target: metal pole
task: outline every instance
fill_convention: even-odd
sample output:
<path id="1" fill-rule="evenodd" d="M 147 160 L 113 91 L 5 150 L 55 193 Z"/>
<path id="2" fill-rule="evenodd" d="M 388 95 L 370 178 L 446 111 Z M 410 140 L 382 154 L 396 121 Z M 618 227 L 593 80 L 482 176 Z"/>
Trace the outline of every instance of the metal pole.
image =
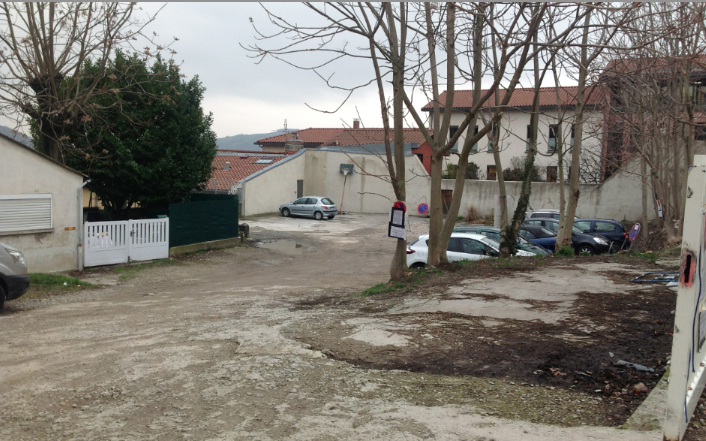
<path id="1" fill-rule="evenodd" d="M 83 261 L 81 252 L 83 244 L 83 209 L 82 205 L 83 199 L 82 197 L 83 193 L 83 188 L 92 181 L 88 179 L 79 186 L 77 190 L 77 200 L 78 204 L 77 217 L 77 226 L 76 228 L 78 236 L 77 257 L 77 267 L 79 271 L 83 271 Z"/>

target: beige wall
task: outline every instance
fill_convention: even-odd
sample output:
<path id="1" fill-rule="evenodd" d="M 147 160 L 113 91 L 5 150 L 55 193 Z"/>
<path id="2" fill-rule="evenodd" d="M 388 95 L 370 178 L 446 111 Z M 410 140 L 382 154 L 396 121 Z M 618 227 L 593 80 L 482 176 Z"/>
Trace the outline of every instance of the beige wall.
<path id="1" fill-rule="evenodd" d="M 604 218 L 617 220 L 635 221 L 641 219 L 641 185 L 639 176 L 635 174 L 633 168 L 640 165 L 638 161 L 633 161 L 628 164 L 625 171 L 620 171 L 609 178 L 602 185 L 588 184 L 581 184 L 580 189 L 580 195 L 576 216 L 580 218 Z M 465 215 L 470 205 L 475 207 L 479 215 L 484 216 L 490 214 L 492 210 L 496 209 L 498 202 L 498 185 L 496 181 L 466 180 L 459 215 Z M 531 187 L 530 208 L 535 209 L 559 209 L 560 190 L 559 183 L 534 182 Z M 506 188 L 508 196 L 508 212 L 510 218 L 514 212 L 521 189 L 521 182 L 506 182 Z M 650 219 L 656 218 L 651 198 L 648 198 L 648 215 Z M 442 180 L 442 189 L 454 189 L 454 180 Z M 568 184 L 565 188 L 568 196 Z"/>
<path id="2" fill-rule="evenodd" d="M 24 234 L 12 234 L 0 233 L 0 240 L 22 251 L 25 255 L 30 272 L 47 272 L 77 269 L 78 231 L 65 228 L 77 228 L 78 209 L 77 190 L 84 180 L 82 176 L 58 165 L 25 147 L 19 146 L 13 142 L 0 137 L 0 194 L 6 195 L 15 194 L 52 194 L 52 211 L 53 229 L 48 232 Z"/>
<path id="3" fill-rule="evenodd" d="M 343 210 L 362 213 L 388 213 L 395 198 L 390 183 L 383 178 L 388 174 L 383 158 L 369 154 L 350 154 L 328 151 L 308 150 L 246 182 L 241 193 L 244 202 L 243 215 L 249 215 L 276 212 L 280 204 L 294 200 L 296 196 L 296 179 L 304 179 L 304 195 L 329 196 L 340 208 L 344 177 L 340 172 L 340 164 L 354 164 L 356 171 L 346 179 Z M 641 196 L 640 180 L 634 169 L 640 162 L 632 161 L 625 170 L 613 175 L 601 185 L 583 184 L 577 212 L 578 217 L 593 217 L 632 221 L 641 217 Z M 466 180 L 459 214 L 465 214 L 469 206 L 473 205 L 481 216 L 489 214 L 497 207 L 498 195 L 497 181 Z M 406 201 L 409 213 L 415 215 L 417 206 L 422 202 L 429 203 L 430 179 L 416 156 L 406 157 L 407 191 Z M 559 207 L 560 183 L 533 183 L 530 205 L 534 209 Z M 521 187 L 521 182 L 506 182 L 510 214 L 514 211 Z M 442 180 L 442 188 L 453 190 L 454 180 Z M 653 219 L 655 214 L 650 201 L 648 215 Z"/>
<path id="4" fill-rule="evenodd" d="M 276 212 L 281 204 L 295 200 L 297 195 L 297 180 L 305 179 L 304 151 L 296 156 L 287 158 L 275 164 L 274 167 L 244 182 L 240 192 L 242 215 L 245 216 Z"/>
<path id="5" fill-rule="evenodd" d="M 305 194 L 330 197 L 341 209 L 341 199 L 343 195 L 343 210 L 366 213 L 387 213 L 396 199 L 389 180 L 387 167 L 381 157 L 371 154 L 352 154 L 339 152 L 317 151 L 306 151 L 306 175 L 304 183 Z M 429 185 L 427 172 L 417 157 L 413 155 L 405 157 L 406 167 L 407 193 L 408 208 L 421 202 L 427 202 Z M 340 164 L 354 164 L 354 172 L 345 179 L 345 195 L 343 194 L 344 176 L 340 171 Z"/>

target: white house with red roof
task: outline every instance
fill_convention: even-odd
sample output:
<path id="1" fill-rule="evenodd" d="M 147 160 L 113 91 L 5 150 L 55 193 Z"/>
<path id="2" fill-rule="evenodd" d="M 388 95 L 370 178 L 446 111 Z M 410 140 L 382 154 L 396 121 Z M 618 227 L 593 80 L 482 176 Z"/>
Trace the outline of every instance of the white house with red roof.
<path id="1" fill-rule="evenodd" d="M 557 87 L 540 88 L 540 105 L 539 130 L 537 143 L 538 153 L 534 162 L 546 171 L 545 179 L 551 182 L 556 180 L 558 156 L 556 150 L 555 126 L 562 119 L 563 135 L 563 144 L 568 151 L 573 143 L 573 130 L 571 129 L 575 119 L 575 111 L 577 87 L 558 87 L 559 101 L 557 99 Z M 524 157 L 529 148 L 529 128 L 532 104 L 534 97 L 534 88 L 516 88 L 500 121 L 500 156 L 503 169 L 508 168 L 513 157 Z M 587 90 L 587 98 L 582 148 L 582 182 L 600 182 L 601 159 L 603 148 L 603 93 L 601 89 Z M 469 160 L 477 164 L 482 178 L 490 180 L 496 179 L 496 165 L 490 143 L 487 136 L 473 146 Z M 453 136 L 465 118 L 467 112 L 473 105 L 473 90 L 456 90 L 454 96 L 453 110 L 448 136 Z M 455 148 L 461 149 L 466 138 L 484 125 L 481 118 L 476 126 L 467 128 L 466 132 L 462 134 Z M 489 120 L 494 109 L 495 95 L 491 95 L 481 115 Z M 421 108 L 429 114 L 429 120 L 433 120 L 433 101 Z M 439 97 L 442 113 L 446 97 L 445 91 Z M 565 156 L 566 174 L 571 155 Z M 500 89 L 499 102 L 503 99 L 506 91 Z M 456 164 L 458 157 L 452 154 L 449 159 Z M 484 89 L 481 94 L 488 92 Z"/>

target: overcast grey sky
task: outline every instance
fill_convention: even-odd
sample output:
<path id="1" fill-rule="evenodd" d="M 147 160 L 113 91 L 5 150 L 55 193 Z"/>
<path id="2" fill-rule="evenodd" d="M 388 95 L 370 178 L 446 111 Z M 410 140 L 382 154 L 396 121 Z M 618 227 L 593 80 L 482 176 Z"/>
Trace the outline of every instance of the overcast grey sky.
<path id="1" fill-rule="evenodd" d="M 188 78 L 198 75 L 206 89 L 203 105 L 205 111 L 214 113 L 213 127 L 218 137 L 240 134 L 267 132 L 282 128 L 285 118 L 290 128 L 325 127 L 341 127 L 343 118 L 349 125 L 356 116 L 356 105 L 366 126 L 375 127 L 382 126 L 376 89 L 372 87 L 356 92 L 344 107 L 335 114 L 325 114 L 309 109 L 305 103 L 318 108 L 332 110 L 339 106 L 346 93 L 331 90 L 313 73 L 296 69 L 276 60 L 268 59 L 257 66 L 240 44 L 246 46 L 255 42 L 254 33 L 249 17 L 267 29 L 267 17 L 258 3 L 169 3 L 148 28 L 147 33 L 157 32 L 161 41 L 169 42 L 174 36 L 180 39 L 171 47 L 178 52 L 174 58 Z M 268 8 L 294 20 L 304 20 L 311 16 L 300 3 L 269 3 Z M 363 76 L 369 77 L 372 71 L 360 71 L 369 65 L 358 63 L 336 73 L 337 78 L 348 74 L 359 78 Z M 139 4 L 147 12 L 156 11 L 160 5 L 153 4 Z"/>

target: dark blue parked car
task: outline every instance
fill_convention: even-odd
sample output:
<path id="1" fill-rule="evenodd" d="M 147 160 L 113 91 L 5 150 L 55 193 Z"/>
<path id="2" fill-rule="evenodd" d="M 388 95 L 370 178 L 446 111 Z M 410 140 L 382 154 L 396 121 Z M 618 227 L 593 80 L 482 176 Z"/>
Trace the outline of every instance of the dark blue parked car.
<path id="1" fill-rule="evenodd" d="M 549 251 L 554 252 L 556 241 L 556 233 L 546 229 L 538 225 L 523 225 L 518 234 L 532 243 L 542 247 Z"/>
<path id="2" fill-rule="evenodd" d="M 607 238 L 611 243 L 611 249 L 614 251 L 618 251 L 622 249 L 629 249 L 630 243 L 628 236 L 622 224 L 618 221 L 603 219 L 579 219 L 574 222 L 574 226 L 586 234 L 599 235 Z"/>
<path id="3" fill-rule="evenodd" d="M 571 231 L 571 246 L 576 254 L 584 253 L 591 254 L 602 254 L 610 251 L 610 242 L 607 238 L 597 235 L 585 234 L 574 226 Z M 554 234 L 554 244 L 548 245 L 549 239 L 545 237 L 547 244 L 550 250 L 554 250 L 554 246 L 556 243 L 556 235 L 559 230 L 559 221 L 555 219 L 526 219 L 522 224 L 522 228 L 526 230 L 531 227 L 540 227 L 546 229 Z M 524 237 L 532 242 L 532 240 Z"/>

